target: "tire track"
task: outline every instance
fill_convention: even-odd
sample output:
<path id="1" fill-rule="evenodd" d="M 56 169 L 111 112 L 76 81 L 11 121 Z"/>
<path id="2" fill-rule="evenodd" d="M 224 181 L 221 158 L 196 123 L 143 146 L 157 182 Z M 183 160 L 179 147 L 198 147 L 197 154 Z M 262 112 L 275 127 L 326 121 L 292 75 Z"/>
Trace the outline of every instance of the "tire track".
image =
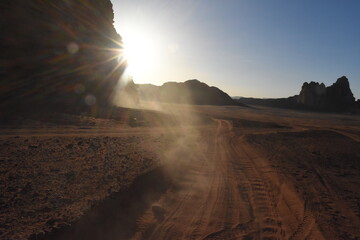
<path id="1" fill-rule="evenodd" d="M 189 180 L 179 182 L 180 190 L 167 191 L 159 202 L 166 210 L 166 216 L 162 222 L 157 222 L 153 219 L 149 221 L 150 213 L 138 222 L 142 227 L 136 236 L 142 236 L 134 239 L 262 239 L 300 239 L 310 236 L 316 224 L 309 214 L 300 215 L 288 208 L 279 212 L 279 206 L 282 198 L 287 199 L 286 194 L 281 193 L 283 186 L 275 186 L 257 164 L 258 159 L 256 155 L 243 144 L 233 132 L 231 122 L 224 120 L 217 120 L 217 125 L 214 142 L 208 148 L 208 152 L 198 154 L 185 171 L 183 171 L 184 177 Z M 295 227 L 287 225 L 288 217 L 281 214 L 290 215 Z M 143 222 L 148 222 L 146 227 Z"/>

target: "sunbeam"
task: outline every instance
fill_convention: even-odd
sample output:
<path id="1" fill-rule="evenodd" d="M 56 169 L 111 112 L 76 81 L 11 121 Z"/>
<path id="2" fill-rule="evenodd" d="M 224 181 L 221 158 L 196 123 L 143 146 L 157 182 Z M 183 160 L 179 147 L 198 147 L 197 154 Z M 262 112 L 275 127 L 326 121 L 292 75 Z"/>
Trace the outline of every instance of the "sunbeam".
<path id="1" fill-rule="evenodd" d="M 119 61 L 127 61 L 127 72 L 134 78 L 135 82 L 140 83 L 144 82 L 144 77 L 150 73 L 159 63 L 159 57 L 160 53 L 159 42 L 154 35 L 150 33 L 144 29 L 134 28 L 124 29 L 121 32 L 123 40 L 123 48 L 124 46 L 123 55 L 119 55 Z"/>

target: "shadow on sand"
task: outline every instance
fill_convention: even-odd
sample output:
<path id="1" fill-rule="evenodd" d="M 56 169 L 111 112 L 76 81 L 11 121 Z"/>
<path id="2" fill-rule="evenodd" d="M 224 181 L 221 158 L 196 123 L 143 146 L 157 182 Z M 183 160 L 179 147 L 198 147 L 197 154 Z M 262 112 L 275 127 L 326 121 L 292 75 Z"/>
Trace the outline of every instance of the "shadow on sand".
<path id="1" fill-rule="evenodd" d="M 170 182 L 163 168 L 159 167 L 137 178 L 129 189 L 114 194 L 108 199 L 103 201 L 91 210 L 76 222 L 69 226 L 54 230 L 43 235 L 32 235 L 29 240 L 66 240 L 78 240 L 82 239 L 93 240 L 103 239 L 101 240 L 129 239 L 135 234 L 136 228 L 136 220 L 170 187 Z"/>

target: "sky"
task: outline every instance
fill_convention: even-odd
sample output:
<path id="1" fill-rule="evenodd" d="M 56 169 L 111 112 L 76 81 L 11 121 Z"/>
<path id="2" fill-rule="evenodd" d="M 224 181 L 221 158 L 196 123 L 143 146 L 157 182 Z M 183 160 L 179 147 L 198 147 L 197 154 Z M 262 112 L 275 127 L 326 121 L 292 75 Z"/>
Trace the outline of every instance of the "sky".
<path id="1" fill-rule="evenodd" d="M 304 81 L 323 82 L 327 87 L 344 75 L 348 77 L 355 98 L 360 98 L 360 0 L 300 0 L 296 1 L 282 0 L 130 0 L 111 0 L 113 4 L 116 29 L 123 38 L 125 45 L 136 36 L 141 40 L 135 42 L 152 50 L 141 61 L 140 67 L 134 70 L 132 74 L 136 83 L 151 83 L 157 85 L 170 81 L 182 82 L 189 79 L 197 79 L 210 85 L 218 87 L 232 96 L 271 98 L 286 97 L 298 94 Z"/>

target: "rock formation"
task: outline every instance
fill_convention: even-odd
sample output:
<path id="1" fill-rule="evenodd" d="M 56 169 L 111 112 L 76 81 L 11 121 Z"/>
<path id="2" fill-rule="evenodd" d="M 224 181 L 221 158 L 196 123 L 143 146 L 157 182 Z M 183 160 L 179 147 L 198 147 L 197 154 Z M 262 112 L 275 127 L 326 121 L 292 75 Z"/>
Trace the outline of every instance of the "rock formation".
<path id="1" fill-rule="evenodd" d="M 355 105 L 355 99 L 351 91 L 348 79 L 344 76 L 336 80 L 336 82 L 332 85 L 326 88 L 322 82 L 321 84 L 314 82 L 309 83 L 305 82 L 302 87 L 302 89 L 297 99 L 298 103 L 300 103 L 308 107 L 316 109 L 320 109 L 340 111 L 349 109 Z"/>
<path id="2" fill-rule="evenodd" d="M 326 88 L 324 84 L 323 83 L 319 84 L 318 82 L 311 82 L 309 83 L 305 82 L 302 87 L 301 91 L 297 99 L 299 99 L 297 101 L 302 104 L 309 106 L 321 108 L 321 107 L 325 107 L 326 103 Z"/>
<path id="3" fill-rule="evenodd" d="M 203 105 L 236 105 L 236 102 L 227 94 L 219 89 L 215 87 L 211 87 L 206 84 L 195 79 L 189 80 L 182 83 L 173 82 L 169 82 L 165 83 L 161 86 L 157 86 L 148 84 L 139 85 L 139 92 L 140 100 L 147 101 L 154 101 L 174 103 L 188 104 Z"/>
<path id="4" fill-rule="evenodd" d="M 48 104 L 54 106 L 64 105 L 97 107 L 101 105 L 109 105 L 113 96 L 113 91 L 124 69 L 124 64 L 119 64 L 118 58 L 121 47 L 121 38 L 116 32 L 113 26 L 113 20 L 114 16 L 110 0 L 61 0 L 53 1 L 31 0 L 1 0 L 0 21 L 2 32 L 0 44 L 2 50 L 0 56 L 0 100 L 2 104 L 21 106 Z"/>
<path id="5" fill-rule="evenodd" d="M 355 103 L 355 99 L 352 92 L 350 88 L 350 85 L 348 79 L 344 76 L 340 78 L 334 83 L 334 84 L 328 87 L 327 88 L 327 94 L 328 106 L 333 108 L 340 109 L 348 108 L 352 107 Z"/>
<path id="6" fill-rule="evenodd" d="M 323 83 L 313 82 L 307 83 L 306 81 L 303 85 L 299 95 L 291 96 L 293 97 L 274 99 L 241 98 L 237 101 L 241 103 L 247 104 L 262 105 L 266 106 L 277 107 L 301 109 L 307 109 L 323 111 L 334 111 L 338 112 L 351 111 L 357 111 L 353 108 L 359 108 L 360 106 L 358 102 L 357 104 L 350 88 L 348 79 L 344 76 L 336 80 L 336 82 L 332 85 L 327 88 Z"/>

